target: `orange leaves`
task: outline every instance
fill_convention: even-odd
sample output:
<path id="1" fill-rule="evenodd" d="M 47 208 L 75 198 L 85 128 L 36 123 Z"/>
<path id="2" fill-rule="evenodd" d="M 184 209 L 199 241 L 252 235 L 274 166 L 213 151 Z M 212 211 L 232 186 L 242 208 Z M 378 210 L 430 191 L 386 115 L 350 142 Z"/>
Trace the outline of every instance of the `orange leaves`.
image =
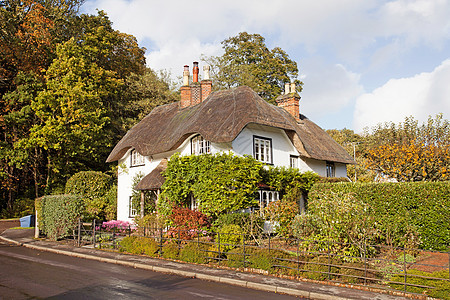
<path id="1" fill-rule="evenodd" d="M 441 181 L 450 179 L 450 172 L 449 168 L 450 162 L 450 151 L 449 146 L 444 145 L 426 144 L 422 142 L 414 141 L 401 143 L 385 144 L 373 147 L 368 152 L 368 167 L 389 177 L 397 179 L 399 181 Z"/>

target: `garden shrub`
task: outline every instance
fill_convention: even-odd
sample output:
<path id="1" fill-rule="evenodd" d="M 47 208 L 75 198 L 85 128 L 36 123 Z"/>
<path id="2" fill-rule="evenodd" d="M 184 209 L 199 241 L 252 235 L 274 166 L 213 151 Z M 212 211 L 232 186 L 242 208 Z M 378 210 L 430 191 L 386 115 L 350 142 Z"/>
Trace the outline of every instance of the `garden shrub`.
<path id="1" fill-rule="evenodd" d="M 375 279 L 380 277 L 373 271 L 368 269 L 372 268 L 368 265 L 366 271 L 364 263 L 357 262 L 353 263 L 349 262 L 344 262 L 339 268 L 339 274 L 343 274 L 339 276 L 339 280 L 348 283 L 354 283 L 352 284 L 360 283 L 364 283 L 364 277 L 368 278 L 366 282 L 370 281 L 370 277 Z"/>
<path id="2" fill-rule="evenodd" d="M 162 245 L 162 257 L 166 258 L 167 259 L 178 259 L 179 255 L 179 244 L 172 240 L 173 241 L 168 241 Z"/>
<path id="3" fill-rule="evenodd" d="M 327 273 L 338 273 L 338 268 L 333 266 L 329 267 L 329 264 L 335 265 L 339 265 L 341 263 L 339 259 L 333 257 L 329 263 L 329 258 L 326 256 L 316 256 L 307 262 L 303 267 L 304 270 L 308 270 L 302 273 L 302 277 L 303 276 L 310 279 L 322 281 L 328 279 L 328 278 L 332 279 L 336 278 L 336 275 L 331 275 L 329 277 Z"/>
<path id="4" fill-rule="evenodd" d="M 127 252 L 133 254 L 137 254 L 139 255 L 144 254 L 149 256 L 153 256 L 157 255 L 157 251 L 159 250 L 159 246 L 157 242 L 153 238 L 149 238 L 136 236 L 130 236 L 122 239 L 119 243 L 121 252 Z"/>
<path id="5" fill-rule="evenodd" d="M 171 226 L 168 232 L 169 237 L 178 238 L 185 240 L 191 239 L 197 236 L 200 233 L 198 232 L 210 226 L 209 218 L 208 216 L 198 211 L 187 208 L 179 207 L 174 207 L 170 216 L 169 215 L 169 219 Z"/>
<path id="6" fill-rule="evenodd" d="M 325 194 L 335 194 L 339 196 L 349 194 L 369 207 L 380 231 L 379 239 L 388 245 L 412 248 L 419 246 L 423 249 L 446 250 L 450 247 L 450 222 L 446 221 L 450 218 L 450 206 L 446 204 L 450 203 L 450 182 L 404 182 L 400 183 L 341 183 L 335 184 L 323 183 L 314 185 L 309 195 L 309 207 Z"/>
<path id="7" fill-rule="evenodd" d="M 406 290 L 410 292 L 423 294 L 424 292 L 428 295 L 437 298 L 446 299 L 450 299 L 450 283 L 448 279 L 449 275 L 448 270 L 443 269 L 443 270 L 430 273 L 413 269 L 407 270 L 407 275 L 413 275 L 425 277 L 430 277 L 446 279 L 448 280 L 442 280 L 425 278 L 411 276 L 407 276 L 406 282 L 410 284 L 428 286 L 435 287 L 435 289 L 417 287 L 413 286 L 407 286 Z M 396 275 L 391 277 L 390 281 L 400 282 L 404 282 L 404 275 Z M 389 285 L 393 288 L 399 290 L 404 290 L 404 285 L 400 284 L 390 283 Z"/>
<path id="8" fill-rule="evenodd" d="M 218 231 L 218 235 L 216 235 L 215 246 L 217 247 L 220 243 L 220 248 L 221 252 L 227 252 L 237 246 L 241 246 L 243 239 L 243 234 L 241 229 L 242 228 L 237 225 L 233 224 L 229 224 L 221 227 Z"/>
<path id="9" fill-rule="evenodd" d="M 85 218 L 89 220 L 94 219 L 108 220 L 115 219 L 117 203 L 116 204 L 117 194 L 117 187 L 113 184 L 113 180 L 111 176 L 101 172 L 91 171 L 83 171 L 75 174 L 66 182 L 65 193 L 68 194 L 76 194 L 81 196 L 85 204 Z"/>
<path id="10" fill-rule="evenodd" d="M 294 236 L 301 238 L 323 242 L 325 247 L 331 242 L 336 241 L 340 243 L 334 243 L 332 248 L 333 253 L 339 253 L 347 256 L 362 257 L 365 252 L 368 257 L 367 249 L 365 245 L 376 239 L 378 235 L 377 223 L 373 213 L 372 208 L 350 194 L 338 194 L 331 192 L 326 192 L 322 193 L 318 191 L 316 193 L 317 197 L 309 201 L 308 210 L 306 213 L 296 216 L 292 223 L 291 229 Z"/>
<path id="11" fill-rule="evenodd" d="M 36 205 L 38 212 L 39 229 L 51 239 L 56 240 L 72 234 L 73 230 L 77 224 L 82 212 L 84 211 L 83 202 L 80 196 L 76 195 L 54 195 L 50 196 L 46 196 L 36 199 Z"/>
<path id="12" fill-rule="evenodd" d="M 284 237 L 288 237 L 292 236 L 292 228 L 291 230 L 292 223 L 295 217 L 299 212 L 299 206 L 297 200 L 290 199 L 287 197 L 283 198 L 283 199 L 269 203 L 269 204 L 264 210 L 264 214 L 266 219 L 270 220 L 273 224 L 278 224 L 275 227 L 275 232 L 280 235 Z"/>
<path id="13" fill-rule="evenodd" d="M 180 251 L 179 258 L 184 261 L 193 263 L 206 264 L 208 261 L 208 245 L 202 243 L 198 243 L 193 241 L 189 241 Z"/>
<path id="14" fill-rule="evenodd" d="M 220 214 L 214 222 L 212 227 L 217 231 L 225 225 L 229 225 L 233 224 L 238 226 L 241 228 L 242 232 L 248 235 L 256 236 L 262 233 L 263 226 L 264 220 L 258 212 L 250 213 L 237 212 L 232 213 Z"/>
<path id="15" fill-rule="evenodd" d="M 244 248 L 242 247 L 237 247 L 232 249 L 227 253 L 226 254 L 227 260 L 226 265 L 233 268 L 238 268 L 249 267 L 249 262 L 247 261 L 247 257 L 256 250 L 252 247 L 246 247 L 245 250 L 245 256 L 244 253 Z M 245 265 L 244 262 L 244 255 L 246 260 Z"/>

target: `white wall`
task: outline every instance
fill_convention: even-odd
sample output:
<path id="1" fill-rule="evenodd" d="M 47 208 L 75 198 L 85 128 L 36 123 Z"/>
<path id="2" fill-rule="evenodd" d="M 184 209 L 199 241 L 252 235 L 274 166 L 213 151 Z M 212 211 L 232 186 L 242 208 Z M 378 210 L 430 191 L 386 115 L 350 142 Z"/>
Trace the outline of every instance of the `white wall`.
<path id="1" fill-rule="evenodd" d="M 249 124 L 243 129 L 232 143 L 232 148 L 233 152 L 239 155 L 249 155 L 253 156 L 253 136 L 258 136 L 268 138 L 272 140 L 272 157 L 274 166 L 279 166 L 290 167 L 290 155 L 298 155 L 297 151 L 292 144 L 286 134 L 282 129 L 256 124 Z"/>

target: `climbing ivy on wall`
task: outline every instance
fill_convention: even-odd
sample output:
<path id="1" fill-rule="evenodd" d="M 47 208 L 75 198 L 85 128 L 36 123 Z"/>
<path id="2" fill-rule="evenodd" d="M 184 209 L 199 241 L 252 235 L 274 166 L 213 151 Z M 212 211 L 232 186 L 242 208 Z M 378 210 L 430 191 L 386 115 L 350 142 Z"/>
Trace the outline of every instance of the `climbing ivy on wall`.
<path id="1" fill-rule="evenodd" d="M 229 212 L 258 205 L 255 194 L 258 188 L 258 183 L 264 182 L 288 197 L 299 199 L 301 193 L 307 192 L 319 178 L 316 174 L 311 172 L 301 173 L 298 169 L 269 167 L 264 165 L 250 156 L 236 156 L 231 153 L 223 153 L 192 156 L 182 156 L 177 153 L 171 157 L 164 175 L 166 179 L 158 206 L 158 211 L 164 215 L 169 215 L 173 206 L 188 206 L 189 194 L 199 201 L 199 210 L 210 216 L 215 217 L 222 213 Z"/>
<path id="2" fill-rule="evenodd" d="M 200 205 L 199 210 L 210 216 L 217 216 L 218 214 L 256 205 L 256 201 L 254 195 L 257 190 L 257 183 L 261 181 L 260 169 L 262 168 L 262 164 L 251 157 L 247 156 L 241 157 L 228 153 L 209 154 L 194 156 L 182 156 L 177 153 L 172 156 L 169 161 L 168 166 L 164 174 L 166 180 L 162 188 L 163 190 L 158 206 L 160 213 L 168 215 L 174 205 L 187 206 L 190 194 L 199 201 Z"/>

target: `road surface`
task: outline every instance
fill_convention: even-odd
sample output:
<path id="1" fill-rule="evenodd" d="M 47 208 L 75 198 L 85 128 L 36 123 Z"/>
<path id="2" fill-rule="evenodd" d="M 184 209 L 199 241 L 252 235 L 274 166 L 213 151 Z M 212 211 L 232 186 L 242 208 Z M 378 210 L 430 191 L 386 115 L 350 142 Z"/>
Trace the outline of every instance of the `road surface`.
<path id="1" fill-rule="evenodd" d="M 128 267 L 77 258 L 29 249 L 0 242 L 0 299 L 38 299 L 42 298 L 59 299 L 198 299 L 294 299 L 295 297 L 253 290 L 235 286 L 159 273 Z"/>

